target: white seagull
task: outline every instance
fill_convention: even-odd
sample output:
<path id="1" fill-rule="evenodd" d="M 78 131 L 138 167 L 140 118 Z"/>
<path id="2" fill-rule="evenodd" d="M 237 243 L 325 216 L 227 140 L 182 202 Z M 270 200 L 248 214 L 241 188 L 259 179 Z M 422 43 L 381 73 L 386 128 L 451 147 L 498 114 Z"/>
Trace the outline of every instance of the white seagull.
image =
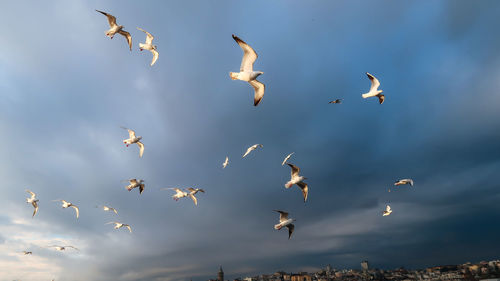
<path id="1" fill-rule="evenodd" d="M 370 73 L 366 73 L 366 74 L 371 81 L 371 85 L 370 89 L 368 93 L 362 94 L 362 97 L 366 99 L 366 98 L 373 97 L 378 97 L 380 105 L 381 103 L 382 105 L 386 97 L 382 94 L 380 93 L 384 92 L 382 90 L 378 90 L 378 88 L 380 85 L 380 83 L 377 78 L 376 78 L 372 75 Z"/>
<path id="2" fill-rule="evenodd" d="M 261 147 L 262 149 L 263 145 L 261 144 L 257 144 L 250 146 L 242 157 L 243 158 L 247 156 L 250 152 L 258 148 L 259 147 Z"/>
<path id="3" fill-rule="evenodd" d="M 104 211 L 112 211 L 116 214 L 117 214 L 117 210 L 115 208 L 104 205 L 103 208 Z"/>
<path id="4" fill-rule="evenodd" d="M 32 255 L 32 252 L 30 251 L 23 251 L 21 252 L 25 255 Z"/>
<path id="5" fill-rule="evenodd" d="M 287 164 L 287 162 L 294 153 L 293 151 L 292 153 L 291 153 L 285 157 L 282 163 L 282 165 L 283 167 L 286 162 Z"/>
<path id="6" fill-rule="evenodd" d="M 223 165 L 223 169 L 226 168 L 229 162 L 229 160 L 227 156 L 226 157 L 224 163 L 221 165 Z"/>
<path id="7" fill-rule="evenodd" d="M 260 75 L 264 73 L 260 71 L 253 71 L 253 65 L 258 56 L 254 49 L 242 40 L 233 34 L 232 37 L 238 44 L 242 49 L 244 53 L 243 56 L 240 68 L 240 72 L 230 72 L 231 79 L 236 80 L 240 80 L 248 82 L 254 89 L 254 106 L 257 106 L 263 98 L 265 90 L 265 85 L 257 80 L 255 79 Z"/>
<path id="8" fill-rule="evenodd" d="M 281 214 L 279 219 L 280 223 L 277 224 L 273 227 L 277 230 L 279 230 L 283 227 L 287 227 L 289 231 L 289 235 L 288 239 L 290 239 L 292 234 L 294 230 L 294 224 L 291 223 L 296 220 L 294 219 L 289 219 L 288 216 L 289 214 L 286 212 L 278 210 L 273 210 Z"/>
<path id="9" fill-rule="evenodd" d="M 36 194 L 33 192 L 29 190 L 27 190 L 25 191 L 31 194 L 31 196 L 30 198 L 26 198 L 26 203 L 31 203 L 34 208 L 34 211 L 32 217 L 32 219 L 37 212 L 39 207 L 38 206 L 38 199 L 36 199 Z"/>
<path id="10" fill-rule="evenodd" d="M 157 60 L 159 56 L 159 54 L 157 51 L 157 46 L 152 44 L 152 42 L 154 38 L 150 33 L 146 31 L 141 28 L 137 27 L 137 29 L 143 31 L 145 34 L 146 32 L 146 40 L 144 44 L 143 43 L 139 43 L 140 51 L 147 50 L 151 51 L 153 55 L 153 58 L 151 63 L 150 66 L 153 66 Z"/>
<path id="11" fill-rule="evenodd" d="M 288 163 L 287 163 L 291 168 L 291 179 L 285 184 L 285 188 L 289 188 L 295 184 L 301 189 L 303 194 L 304 200 L 304 202 L 306 202 L 308 195 L 308 185 L 302 181 L 307 178 L 300 176 L 299 177 L 300 168 L 292 164 Z"/>
<path id="12" fill-rule="evenodd" d="M 177 201 L 182 198 L 189 196 L 189 193 L 181 190 L 180 188 L 165 188 L 161 190 L 169 189 L 177 192 L 171 197 L 176 201 Z"/>
<path id="13" fill-rule="evenodd" d="M 76 218 L 79 218 L 79 211 L 78 207 L 69 202 L 66 201 L 61 199 L 57 199 L 59 200 L 53 200 L 54 202 L 58 201 L 56 202 L 62 202 L 62 208 L 66 208 L 71 207 L 75 209 L 76 214 Z"/>
<path id="14" fill-rule="evenodd" d="M 109 222 L 105 224 L 115 224 L 114 229 L 118 229 L 124 227 L 128 228 L 128 229 L 131 234 L 132 230 L 130 226 L 131 225 L 121 223 L 119 222 Z"/>
<path id="15" fill-rule="evenodd" d="M 404 185 L 409 184 L 411 186 L 413 186 L 414 183 L 412 179 L 402 179 L 397 181 L 393 184 L 396 186 L 400 185 Z"/>
<path id="16" fill-rule="evenodd" d="M 134 178 L 132 179 L 124 180 L 129 182 L 129 186 L 128 184 L 125 188 L 129 191 L 130 191 L 135 188 L 139 187 L 139 191 L 141 195 L 144 190 L 145 186 L 144 182 L 146 181 L 142 180 L 143 179 L 138 180 Z"/>
<path id="17" fill-rule="evenodd" d="M 65 246 L 51 245 L 53 246 L 47 246 L 49 247 L 53 247 L 57 250 L 59 251 L 63 251 L 67 249 L 65 248 L 72 248 L 76 250 L 80 250 L 75 247 L 69 245 Z"/>
<path id="18" fill-rule="evenodd" d="M 392 210 L 390 206 L 388 205 L 386 205 L 386 210 L 383 211 L 383 216 L 389 216 L 392 212 Z"/>
<path id="19" fill-rule="evenodd" d="M 192 199 L 196 206 L 197 204 L 197 199 L 194 195 L 199 192 L 201 192 L 205 193 L 206 192 L 202 189 L 196 188 L 197 189 L 191 188 L 187 188 L 187 189 L 189 192 L 188 196 Z"/>
<path id="20" fill-rule="evenodd" d="M 136 135 L 135 131 L 124 127 L 120 127 L 127 130 L 129 134 L 129 138 L 124 140 L 123 141 L 123 142 L 126 146 L 127 147 L 132 144 L 134 144 L 134 143 L 138 145 L 140 150 L 139 152 L 139 156 L 142 157 L 144 152 L 144 144 L 141 142 L 140 141 L 142 138 L 142 136 L 136 136 Z"/>
<path id="21" fill-rule="evenodd" d="M 132 50 L 132 38 L 129 32 L 128 32 L 124 30 L 123 29 L 124 26 L 120 25 L 120 26 L 116 24 L 116 18 L 112 15 L 102 11 L 96 10 L 97 12 L 101 13 L 107 17 L 110 28 L 107 32 L 106 30 L 106 36 L 110 37 L 112 40 L 114 36 L 117 32 L 118 33 L 126 38 L 129 46 L 130 50 Z"/>

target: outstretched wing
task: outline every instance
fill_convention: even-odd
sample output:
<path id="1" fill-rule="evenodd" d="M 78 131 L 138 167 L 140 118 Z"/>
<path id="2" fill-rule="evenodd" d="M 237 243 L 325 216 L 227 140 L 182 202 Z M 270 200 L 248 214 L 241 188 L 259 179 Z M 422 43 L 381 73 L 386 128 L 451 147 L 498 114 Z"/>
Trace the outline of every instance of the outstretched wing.
<path id="1" fill-rule="evenodd" d="M 39 207 L 38 206 L 37 201 L 33 201 L 32 204 L 34 208 L 34 211 L 32 217 L 32 219 L 37 212 Z"/>
<path id="2" fill-rule="evenodd" d="M 298 177 L 299 176 L 300 168 L 296 166 L 295 165 L 290 163 L 285 163 L 291 167 L 291 178 L 296 177 Z"/>
<path id="3" fill-rule="evenodd" d="M 290 239 L 294 230 L 294 224 L 290 224 L 285 227 L 287 227 L 289 231 L 289 235 L 288 239 Z"/>
<path id="4" fill-rule="evenodd" d="M 293 151 L 292 153 L 286 156 L 282 163 L 282 166 L 284 166 L 284 165 L 290 158 L 294 153 Z"/>
<path id="5" fill-rule="evenodd" d="M 254 106 L 257 106 L 261 101 L 264 95 L 265 91 L 265 85 L 259 81 L 257 80 L 252 80 L 248 82 L 254 89 Z"/>
<path id="6" fill-rule="evenodd" d="M 252 72 L 253 70 L 253 65 L 258 56 L 257 54 L 252 47 L 251 47 L 245 42 L 238 37 L 233 34 L 232 36 L 233 38 L 238 44 L 242 49 L 244 53 L 243 56 L 241 64 L 240 69 L 241 72 L 245 71 Z"/>
<path id="7" fill-rule="evenodd" d="M 145 185 L 146 184 L 140 184 L 139 189 L 141 195 L 144 190 L 145 186 Z"/>
<path id="8" fill-rule="evenodd" d="M 280 222 L 286 221 L 288 218 L 289 213 L 283 211 L 277 210 L 273 210 L 275 211 L 279 213 L 280 213 L 280 219 L 279 217 Z"/>
<path id="9" fill-rule="evenodd" d="M 379 100 L 379 104 L 383 104 L 385 100 L 385 95 L 381 94 L 378 94 L 377 96 Z"/>
<path id="10" fill-rule="evenodd" d="M 31 194 L 31 198 L 35 198 L 36 196 L 37 195 L 33 192 L 29 190 L 27 190 L 25 191 Z"/>
<path id="11" fill-rule="evenodd" d="M 146 35 L 146 39 L 145 43 L 148 44 L 152 44 L 152 42 L 154 38 L 154 36 L 150 34 L 150 33 L 146 31 L 141 28 L 137 27 L 137 29 L 143 31 L 145 34 L 146 32 L 147 37 Z"/>
<path id="12" fill-rule="evenodd" d="M 196 206 L 197 204 L 197 199 L 193 194 L 189 194 L 190 198 L 192 199 L 195 204 Z"/>
<path id="13" fill-rule="evenodd" d="M 111 26 L 109 27 L 113 27 L 116 26 L 116 18 L 112 15 L 102 11 L 96 10 L 97 12 L 101 13 L 107 17 L 109 25 Z"/>
<path id="14" fill-rule="evenodd" d="M 380 83 L 377 78 L 376 78 L 372 75 L 370 73 L 366 73 L 366 74 L 371 81 L 371 85 L 370 90 L 371 92 L 373 88 L 374 89 L 376 90 L 380 85 Z"/>
<path id="15" fill-rule="evenodd" d="M 127 40 L 130 50 L 131 52 L 132 50 L 132 38 L 129 32 L 122 30 L 121 29 L 118 33 L 125 37 Z"/>
<path id="16" fill-rule="evenodd" d="M 70 206 L 75 209 L 77 219 L 78 217 L 79 219 L 79 210 L 77 206 L 73 205 Z"/>
<path id="17" fill-rule="evenodd" d="M 303 194 L 304 200 L 304 202 L 306 202 L 308 195 L 308 185 L 305 183 L 301 181 L 302 182 L 298 182 L 297 184 L 301 189 Z"/>
<path id="18" fill-rule="evenodd" d="M 139 152 L 139 156 L 142 157 L 144 152 L 144 144 L 142 142 L 138 141 L 137 140 L 137 145 L 138 145 L 140 150 Z"/>
<path id="19" fill-rule="evenodd" d="M 151 49 L 153 50 L 149 50 L 152 52 L 153 56 L 152 61 L 150 65 L 151 66 L 153 66 L 157 60 L 159 56 L 158 50 L 157 52 L 155 49 Z"/>

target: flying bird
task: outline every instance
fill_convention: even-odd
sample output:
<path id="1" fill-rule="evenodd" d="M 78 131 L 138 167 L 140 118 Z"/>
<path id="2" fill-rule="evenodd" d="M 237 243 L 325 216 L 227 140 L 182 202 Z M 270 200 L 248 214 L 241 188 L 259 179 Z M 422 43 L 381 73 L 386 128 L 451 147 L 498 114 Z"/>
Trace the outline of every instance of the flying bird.
<path id="1" fill-rule="evenodd" d="M 199 192 L 201 192 L 205 193 L 206 192 L 202 189 L 196 188 L 197 189 L 191 188 L 187 188 L 187 189 L 189 192 L 188 196 L 192 199 L 196 206 L 197 204 L 197 199 L 194 195 Z"/>
<path id="2" fill-rule="evenodd" d="M 59 251 L 63 251 L 67 249 L 65 248 L 72 248 L 76 250 L 80 250 L 75 247 L 69 245 L 65 246 L 51 245 L 53 246 L 49 246 L 47 247 L 52 247 Z"/>
<path id="3" fill-rule="evenodd" d="M 128 184 L 125 188 L 129 191 L 130 191 L 135 188 L 139 187 L 139 191 L 141 195 L 145 187 L 144 180 L 140 179 L 140 181 L 134 178 L 132 179 L 125 180 L 129 182 L 129 186 Z"/>
<path id="4" fill-rule="evenodd" d="M 224 163 L 222 165 L 224 170 L 225 167 L 226 168 L 229 162 L 229 160 L 227 156 L 226 157 Z"/>
<path id="5" fill-rule="evenodd" d="M 255 79 L 260 75 L 264 73 L 260 71 L 253 71 L 253 65 L 258 56 L 254 49 L 242 40 L 233 34 L 232 37 L 238 44 L 242 49 L 244 53 L 243 56 L 240 68 L 240 72 L 230 72 L 230 76 L 232 80 L 240 80 L 248 82 L 254 89 L 254 106 L 257 106 L 263 98 L 265 90 L 265 85 L 257 80 Z"/>
<path id="6" fill-rule="evenodd" d="M 62 208 L 66 208 L 71 207 L 75 209 L 76 214 L 76 218 L 80 217 L 79 216 L 79 211 L 78 207 L 69 202 L 68 202 L 64 200 L 60 199 L 58 200 L 53 200 L 54 202 L 58 201 L 56 202 L 62 202 Z"/>
<path id="7" fill-rule="evenodd" d="M 143 43 L 139 43 L 140 51 L 147 50 L 151 51 L 153 55 L 153 57 L 150 66 L 153 66 L 157 60 L 159 56 L 159 54 L 157 51 L 157 46 L 152 44 L 152 42 L 154 38 L 150 33 L 146 31 L 141 28 L 137 27 L 137 29 L 146 33 L 146 40 L 144 44 Z"/>
<path id="8" fill-rule="evenodd" d="M 362 94 L 362 97 L 366 99 L 366 98 L 373 97 L 378 97 L 380 105 L 381 103 L 382 105 L 386 97 L 382 94 L 380 93 L 384 92 L 382 90 L 378 90 L 378 88 L 380 85 L 380 83 L 377 78 L 376 78 L 372 75 L 370 73 L 366 73 L 366 74 L 371 81 L 371 85 L 370 89 L 368 93 Z"/>
<path id="9" fill-rule="evenodd" d="M 26 198 L 26 203 L 31 203 L 34 208 L 34 211 L 32 217 L 33 218 L 35 214 L 36 214 L 39 208 L 38 205 L 39 200 L 37 199 L 36 198 L 36 194 L 33 192 L 29 190 L 27 190 L 25 191 L 31 194 L 31 196 L 30 198 Z"/>
<path id="10" fill-rule="evenodd" d="M 390 206 L 388 205 L 386 205 L 386 210 L 383 211 L 383 216 L 389 216 L 392 212 L 392 210 Z"/>
<path id="11" fill-rule="evenodd" d="M 408 185 L 413 186 L 414 183 L 412 179 L 402 179 L 397 181 L 393 184 L 396 186 L 410 184 Z"/>
<path id="12" fill-rule="evenodd" d="M 23 251 L 21 252 L 25 255 L 32 255 L 32 252 L 30 251 Z"/>
<path id="13" fill-rule="evenodd" d="M 116 214 L 117 214 L 117 210 L 115 208 L 107 206 L 104 205 L 103 208 L 104 211 L 112 211 Z"/>
<path id="14" fill-rule="evenodd" d="M 256 144 L 251 146 L 250 146 L 242 157 L 243 158 L 247 156 L 250 152 L 258 148 L 258 147 L 262 148 L 264 146 L 261 144 Z"/>
<path id="15" fill-rule="evenodd" d="M 291 168 L 291 179 L 285 184 L 285 188 L 289 188 L 295 184 L 301 189 L 304 198 L 304 202 L 306 202 L 308 195 L 308 185 L 302 181 L 307 178 L 304 177 L 299 175 L 300 169 L 300 168 L 292 164 L 288 163 L 287 163 Z"/>
<path id="16" fill-rule="evenodd" d="M 132 230 L 130 226 L 131 225 L 121 223 L 119 222 L 109 222 L 105 224 L 115 224 L 114 229 L 118 229 L 124 227 L 128 228 L 128 229 L 131 234 Z"/>
<path id="17" fill-rule="evenodd" d="M 328 103 L 330 104 L 338 104 L 342 103 L 342 99 L 335 99 L 337 100 L 333 100 Z"/>
<path id="18" fill-rule="evenodd" d="M 126 146 L 127 147 L 132 144 L 137 144 L 140 150 L 139 152 L 139 156 L 142 157 L 144 152 L 144 144 L 141 142 L 140 141 L 142 138 L 142 136 L 136 136 L 136 135 L 135 131 L 124 127 L 120 127 L 127 130 L 129 134 L 129 138 L 124 140 L 123 141 Z"/>
<path id="19" fill-rule="evenodd" d="M 291 153 L 285 157 L 282 163 L 282 165 L 283 167 L 286 162 L 287 164 L 287 162 L 294 153 L 293 151 L 292 153 Z"/>
<path id="20" fill-rule="evenodd" d="M 129 32 L 128 32 L 124 30 L 123 29 L 124 26 L 116 24 L 116 18 L 112 15 L 102 11 L 96 10 L 98 12 L 106 16 L 108 20 L 109 26 L 110 24 L 110 29 L 106 31 L 106 36 L 110 37 L 112 40 L 114 36 L 117 32 L 118 33 L 126 38 L 131 52 L 132 48 L 132 38 Z"/>
<path id="21" fill-rule="evenodd" d="M 273 227 L 277 230 L 279 230 L 283 227 L 287 227 L 289 232 L 288 240 L 289 239 L 290 239 L 292 234 L 294 230 L 294 224 L 292 224 L 295 219 L 289 219 L 288 216 L 289 214 L 286 212 L 278 210 L 273 210 L 280 214 L 280 218 L 279 219 L 280 223 L 277 224 Z"/>
<path id="22" fill-rule="evenodd" d="M 180 188 L 165 188 L 161 190 L 169 189 L 177 192 L 171 197 L 176 201 L 177 201 L 182 198 L 189 196 L 189 193 L 181 190 Z"/>

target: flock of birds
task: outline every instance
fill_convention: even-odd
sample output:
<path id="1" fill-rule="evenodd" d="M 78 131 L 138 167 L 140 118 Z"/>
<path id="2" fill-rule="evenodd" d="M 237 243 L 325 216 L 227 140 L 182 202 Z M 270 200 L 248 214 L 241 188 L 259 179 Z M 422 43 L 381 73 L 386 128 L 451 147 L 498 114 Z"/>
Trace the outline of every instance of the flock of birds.
<path id="1" fill-rule="evenodd" d="M 234 80 L 240 80 L 248 82 L 254 88 L 254 106 L 258 106 L 262 100 L 265 92 L 265 85 L 256 79 L 264 72 L 253 70 L 253 65 L 258 56 L 254 49 L 239 37 L 232 35 L 233 38 L 243 51 L 243 56 L 239 72 L 229 72 L 230 78 Z M 283 186 L 288 189 L 295 185 L 301 190 L 304 202 L 306 202 L 308 197 L 309 191 L 308 184 L 304 182 L 307 178 L 301 175 L 299 167 L 288 162 L 294 153 L 289 153 L 282 162 L 283 167 L 286 163 L 291 169 L 291 173 L 290 180 Z M 103 11 L 95 10 L 107 17 L 110 29 L 105 32 L 106 36 L 113 40 L 114 35 L 119 34 L 125 37 L 130 50 L 132 50 L 132 37 L 130 33 L 124 30 L 124 26 L 116 24 L 116 17 Z M 175 191 L 172 197 L 175 201 L 188 197 L 193 201 L 195 205 L 198 205 L 198 200 L 195 196 L 198 192 L 205 193 L 203 189 L 190 187 L 183 189 L 175 187 L 171 188 L 164 188 L 160 190 L 166 189 Z M 368 92 L 361 95 L 364 99 L 372 97 L 377 97 L 380 104 L 384 103 L 385 97 L 379 89 L 380 83 L 378 79 L 370 73 L 365 73 L 371 82 L 371 86 Z M 293 223 L 295 219 L 289 218 L 289 213 L 281 210 L 273 210 L 279 213 L 279 223 L 274 226 L 277 231 L 285 227 L 288 229 L 288 239 L 290 239 L 295 227 Z M 140 50 L 148 50 L 152 52 L 153 56 L 150 66 L 154 66 L 159 56 L 157 46 L 152 44 L 154 37 L 148 32 L 138 27 L 137 29 L 146 33 L 146 39 L 145 43 L 139 43 Z M 143 156 L 145 148 L 141 136 L 137 136 L 135 131 L 125 127 L 120 127 L 128 131 L 129 137 L 122 142 L 128 147 L 133 144 L 137 145 L 139 149 L 139 158 Z M 133 178 L 125 180 L 129 184 L 124 188 L 129 191 L 138 188 L 141 195 L 145 189 L 145 180 Z M 32 217 L 35 217 L 39 209 L 39 201 L 36 194 L 30 190 L 26 190 L 31 196 L 26 198 L 26 202 L 32 205 L 34 209 Z M 52 200 L 61 203 L 62 209 L 73 208 L 77 219 L 79 218 L 80 208 L 72 203 L 62 199 Z M 114 224 L 114 229 L 127 228 L 131 234 L 133 228 L 128 224 L 116 221 L 112 221 L 105 224 Z M 79 249 L 71 245 L 49 245 L 48 248 L 52 248 L 58 251 L 64 251 L 68 249 L 78 250 Z M 241 158 L 244 158 L 259 148 L 263 148 L 263 144 L 256 144 L 249 147 Z M 395 186 L 406 185 L 413 186 L 413 179 L 401 179 L 394 183 Z M 101 210 L 118 214 L 118 212 L 115 208 L 104 205 Z M 387 203 L 385 211 L 381 212 L 383 216 L 389 216 L 393 211 Z M 226 156 L 225 160 L 222 165 L 223 170 L 229 165 L 229 157 Z M 343 99 L 336 99 L 328 102 L 332 104 L 341 104 Z M 33 255 L 32 251 L 21 251 L 25 255 Z"/>

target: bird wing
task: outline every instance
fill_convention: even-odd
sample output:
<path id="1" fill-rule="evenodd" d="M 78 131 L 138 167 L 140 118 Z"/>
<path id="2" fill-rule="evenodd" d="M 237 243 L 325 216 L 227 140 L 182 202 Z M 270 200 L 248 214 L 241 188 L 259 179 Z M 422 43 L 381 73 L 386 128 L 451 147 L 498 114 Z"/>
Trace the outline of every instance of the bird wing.
<path id="1" fill-rule="evenodd" d="M 279 213 L 280 213 L 280 219 L 279 217 L 280 223 L 287 220 L 288 218 L 289 213 L 283 211 L 277 210 L 273 210 L 275 211 Z"/>
<path id="2" fill-rule="evenodd" d="M 371 92 L 373 88 L 374 89 L 376 90 L 380 85 L 380 83 L 377 78 L 376 78 L 372 75 L 370 73 L 366 73 L 366 74 L 371 81 L 371 85 L 370 90 Z"/>
<path id="3" fill-rule="evenodd" d="M 141 195 L 143 191 L 144 191 L 145 185 L 146 184 L 140 184 L 139 190 L 140 192 Z"/>
<path id="4" fill-rule="evenodd" d="M 385 95 L 381 94 L 378 94 L 377 96 L 379 100 L 379 104 L 383 104 L 385 100 Z"/>
<path id="5" fill-rule="evenodd" d="M 79 210 L 77 206 L 73 205 L 70 206 L 75 209 L 77 219 L 78 217 L 79 219 Z"/>
<path id="6" fill-rule="evenodd" d="M 117 210 L 115 208 L 111 208 L 109 209 L 113 210 L 114 213 L 117 214 Z"/>
<path id="7" fill-rule="evenodd" d="M 153 66 L 157 60 L 159 56 L 159 55 L 158 51 L 157 51 L 153 49 L 149 51 L 151 51 L 152 52 L 153 56 L 152 61 L 150 65 L 151 66 Z"/>
<path id="8" fill-rule="evenodd" d="M 292 153 L 286 156 L 282 163 L 282 167 L 286 162 L 286 160 L 287 162 L 294 153 L 293 151 Z"/>
<path id="9" fill-rule="evenodd" d="M 25 191 L 31 194 L 31 198 L 35 198 L 36 196 L 37 195 L 33 192 L 29 190 L 27 190 Z"/>
<path id="10" fill-rule="evenodd" d="M 250 146 L 252 147 L 249 147 L 245 153 L 242 158 L 246 157 L 251 151 L 255 149 L 254 146 Z"/>
<path id="11" fill-rule="evenodd" d="M 112 221 L 112 222 L 105 223 L 105 225 L 110 224 L 120 224 L 117 222 Z"/>
<path id="12" fill-rule="evenodd" d="M 297 177 L 299 176 L 300 168 L 296 166 L 295 165 L 290 163 L 285 163 L 291 167 L 291 178 Z"/>
<path id="13" fill-rule="evenodd" d="M 123 225 L 128 228 L 129 232 L 132 233 L 132 229 L 131 229 L 130 225 L 127 224 Z"/>
<path id="14" fill-rule="evenodd" d="M 136 142 L 140 149 L 139 156 L 142 157 L 144 152 L 144 144 L 142 142 L 138 141 Z"/>
<path id="15" fill-rule="evenodd" d="M 65 248 L 69 248 L 67 247 L 72 248 L 76 250 L 80 250 L 77 248 L 69 245 L 67 246 L 62 246 Z"/>
<path id="16" fill-rule="evenodd" d="M 129 138 L 135 138 L 136 134 L 135 136 L 135 131 L 125 127 L 121 126 L 120 127 L 128 131 L 129 135 Z"/>
<path id="17" fill-rule="evenodd" d="M 109 25 L 111 26 L 109 27 L 113 27 L 116 26 L 116 18 L 112 15 L 102 11 L 96 10 L 97 12 L 101 13 L 107 17 Z"/>
<path id="18" fill-rule="evenodd" d="M 145 43 L 148 44 L 152 44 L 152 42 L 154 38 L 154 36 L 150 34 L 150 33 L 146 31 L 141 28 L 137 27 L 137 29 L 143 31 L 145 34 L 146 32 L 147 37 L 146 35 L 146 39 Z"/>
<path id="19" fill-rule="evenodd" d="M 129 32 L 122 30 L 121 29 L 118 33 L 125 37 L 127 40 L 130 50 L 131 52 L 132 48 L 132 38 Z"/>
<path id="20" fill-rule="evenodd" d="M 305 183 L 301 181 L 302 182 L 298 182 L 297 184 L 301 189 L 303 194 L 304 200 L 304 202 L 306 202 L 308 195 L 308 185 Z"/>
<path id="21" fill-rule="evenodd" d="M 34 217 L 34 216 L 37 212 L 39 207 L 38 206 L 37 201 L 33 201 L 32 204 L 34 208 L 34 211 L 32 217 Z"/>
<path id="22" fill-rule="evenodd" d="M 265 85 L 259 81 L 257 80 L 252 80 L 248 82 L 254 89 L 254 106 L 256 106 L 259 104 L 263 97 L 265 92 Z"/>
<path id="23" fill-rule="evenodd" d="M 386 207 L 386 211 L 389 212 L 391 211 L 391 208 L 388 204 Z"/>
<path id="24" fill-rule="evenodd" d="M 197 205 L 197 199 L 193 194 L 189 194 L 190 198 L 194 201 L 195 205 Z"/>
<path id="25" fill-rule="evenodd" d="M 241 72 L 245 71 L 252 72 L 253 70 L 253 65 L 258 56 L 257 54 L 252 47 L 251 47 L 245 42 L 238 37 L 233 34 L 232 36 L 233 38 L 238 44 L 242 49 L 244 53 L 243 56 L 241 64 L 240 69 Z"/>
<path id="26" fill-rule="evenodd" d="M 193 188 L 190 187 L 186 189 L 192 193 L 195 192 L 193 193 L 197 192 L 197 190 Z"/>
<path id="27" fill-rule="evenodd" d="M 285 227 L 287 227 L 289 231 L 289 235 L 288 239 L 290 239 L 294 230 L 294 226 L 295 228 L 294 224 L 289 224 Z"/>

